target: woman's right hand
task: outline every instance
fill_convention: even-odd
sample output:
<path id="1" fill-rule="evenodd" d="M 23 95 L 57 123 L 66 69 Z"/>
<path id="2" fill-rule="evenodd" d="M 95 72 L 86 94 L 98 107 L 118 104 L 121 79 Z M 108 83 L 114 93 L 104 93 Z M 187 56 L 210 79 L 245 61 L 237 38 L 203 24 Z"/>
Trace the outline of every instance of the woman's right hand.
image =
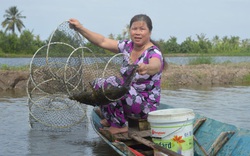
<path id="1" fill-rule="evenodd" d="M 69 21 L 69 27 L 72 29 L 76 30 L 76 31 L 80 29 L 82 27 L 81 23 L 76 19 L 73 18 L 69 19 L 68 23 Z"/>
<path id="2" fill-rule="evenodd" d="M 113 52 L 117 53 L 119 51 L 117 46 L 118 42 L 118 41 L 112 39 L 106 38 L 102 35 L 95 32 L 89 30 L 82 25 L 77 19 L 72 18 L 67 22 L 69 22 L 69 26 L 76 31 L 77 31 L 84 37 L 89 41 L 98 46 L 104 49 L 106 49 Z"/>

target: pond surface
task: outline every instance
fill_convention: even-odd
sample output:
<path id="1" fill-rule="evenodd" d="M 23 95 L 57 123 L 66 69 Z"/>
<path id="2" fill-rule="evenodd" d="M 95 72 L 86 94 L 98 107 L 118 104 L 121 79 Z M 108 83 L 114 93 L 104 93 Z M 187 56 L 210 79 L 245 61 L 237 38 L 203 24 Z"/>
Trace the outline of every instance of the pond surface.
<path id="1" fill-rule="evenodd" d="M 250 106 L 250 86 L 234 86 L 230 87 L 215 87 L 203 88 L 202 90 L 192 89 L 162 90 L 162 97 L 161 102 L 169 105 L 175 107 L 190 108 L 194 110 L 195 112 L 210 118 L 234 125 L 238 127 L 245 128 L 250 130 L 250 112 L 249 114 Z"/>
<path id="2" fill-rule="evenodd" d="M 105 143 L 95 132 L 92 128 L 90 121 L 90 114 L 92 107 L 87 107 L 87 116 L 82 123 L 74 127 L 70 130 L 59 129 L 55 130 L 40 130 L 32 129 L 29 124 L 29 113 L 27 101 L 27 97 L 25 96 L 21 97 L 15 94 L 13 98 L 13 93 L 7 94 L 0 96 L 0 139 L 0 156 L 15 156 L 19 155 L 24 156 L 46 156 L 44 155 L 53 156 L 65 156 L 69 155 L 74 156 L 108 156 L 112 155 L 116 156 L 117 154 L 114 150 Z"/>
<path id="3" fill-rule="evenodd" d="M 29 156 L 38 155 L 49 155 L 55 156 L 60 155 L 83 156 L 87 155 L 96 156 L 116 156 L 117 154 L 108 146 L 101 139 L 94 131 L 90 123 L 90 114 L 92 107 L 90 106 L 86 107 L 87 111 L 87 116 L 81 124 L 75 127 L 70 131 L 61 130 L 55 131 L 44 131 L 32 129 L 29 124 L 29 113 L 26 92 L 0 92 L 0 139 L 1 137 L 0 146 L 0 155 L 7 156 L 25 155 Z M 250 96 L 250 86 L 235 86 L 231 87 L 214 87 L 198 89 L 182 88 L 162 91 L 162 98 L 161 102 L 176 107 L 192 108 L 195 112 L 220 121 L 236 125 L 238 127 L 250 129 L 249 118 L 250 120 L 250 112 L 249 114 L 250 106 L 249 102 Z"/>

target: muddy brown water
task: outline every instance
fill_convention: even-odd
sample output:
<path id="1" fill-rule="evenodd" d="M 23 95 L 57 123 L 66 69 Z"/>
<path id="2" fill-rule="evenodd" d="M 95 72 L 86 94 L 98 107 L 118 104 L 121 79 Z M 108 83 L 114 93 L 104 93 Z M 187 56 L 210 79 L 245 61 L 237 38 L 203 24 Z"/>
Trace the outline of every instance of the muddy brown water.
<path id="1" fill-rule="evenodd" d="M 0 92 L 0 156 L 10 156 L 23 155 L 21 156 L 45 155 L 56 156 L 60 155 L 83 156 L 111 156 L 109 155 L 116 156 L 117 155 L 114 150 L 109 147 L 93 130 L 90 121 L 90 113 L 93 107 L 89 106 L 87 108 L 87 116 L 84 120 L 83 123 L 76 128 L 69 131 L 41 131 L 32 129 L 29 124 L 27 97 L 25 92 L 15 92 L 11 91 L 9 92 Z M 249 114 L 250 106 L 249 102 L 250 96 L 250 86 L 232 86 L 230 87 L 215 87 L 195 89 L 193 88 L 183 88 L 167 90 L 162 90 L 162 98 L 161 102 L 176 107 L 180 107 L 191 108 L 196 112 L 223 122 L 236 125 L 238 127 L 250 129 L 249 118 L 250 120 L 250 112 Z"/>

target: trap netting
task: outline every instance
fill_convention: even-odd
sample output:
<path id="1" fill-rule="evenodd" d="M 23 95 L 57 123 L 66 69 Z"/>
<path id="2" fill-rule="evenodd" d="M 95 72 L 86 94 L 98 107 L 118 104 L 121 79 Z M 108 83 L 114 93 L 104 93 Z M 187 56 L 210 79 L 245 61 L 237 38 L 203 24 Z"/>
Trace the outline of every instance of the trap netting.
<path id="1" fill-rule="evenodd" d="M 69 28 L 69 23 L 65 21 L 57 27 L 50 37 L 48 44 L 44 45 L 35 52 L 30 63 L 30 77 L 27 86 L 28 101 L 29 107 L 30 123 L 33 128 L 37 122 L 41 125 L 58 128 L 68 128 L 81 122 L 86 116 L 86 107 L 82 104 L 74 100 L 70 100 L 69 97 L 79 92 L 83 98 L 89 98 L 88 95 L 94 95 L 95 91 L 93 87 L 99 78 L 104 80 L 111 76 L 114 76 L 119 79 L 122 79 L 120 71 L 124 58 L 128 59 L 128 57 L 122 54 L 118 54 L 111 57 L 111 55 L 105 55 L 97 52 L 93 53 L 89 48 L 85 46 L 84 38 L 79 33 L 73 29 Z M 121 96 L 108 96 L 111 94 L 105 94 L 106 90 L 102 89 L 102 94 L 111 101 L 118 100 Z"/>

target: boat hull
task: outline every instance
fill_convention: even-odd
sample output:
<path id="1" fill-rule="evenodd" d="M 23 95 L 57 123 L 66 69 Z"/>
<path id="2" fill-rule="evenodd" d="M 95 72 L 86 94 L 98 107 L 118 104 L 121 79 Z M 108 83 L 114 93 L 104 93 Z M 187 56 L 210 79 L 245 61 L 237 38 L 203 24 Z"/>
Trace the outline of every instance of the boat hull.
<path id="1" fill-rule="evenodd" d="M 194 131 L 194 137 L 195 141 L 194 146 L 194 152 L 196 156 L 202 156 L 206 154 L 211 155 L 223 156 L 227 155 L 238 156 L 245 156 L 250 155 L 250 130 L 238 128 L 236 126 L 228 124 L 196 114 L 195 115 L 195 122 L 196 122 L 202 119 L 206 119 L 199 126 L 195 126 L 196 128 Z M 129 141 L 122 141 L 118 140 L 117 142 L 110 140 L 110 136 L 104 135 L 99 129 L 103 127 L 100 123 L 101 117 L 93 110 L 91 115 L 92 119 L 91 121 L 93 128 L 100 137 L 111 147 L 120 155 L 137 155 L 132 150 L 138 150 L 131 144 L 131 140 Z M 166 109 L 171 108 L 165 104 L 161 104 L 158 109 Z M 152 155 L 154 154 L 149 152 L 143 155 Z M 129 147 L 133 147 L 132 149 Z M 142 151 L 144 150 L 139 149 Z M 110 135 L 112 134 L 107 134 Z M 146 149 L 149 150 L 151 149 Z"/>

